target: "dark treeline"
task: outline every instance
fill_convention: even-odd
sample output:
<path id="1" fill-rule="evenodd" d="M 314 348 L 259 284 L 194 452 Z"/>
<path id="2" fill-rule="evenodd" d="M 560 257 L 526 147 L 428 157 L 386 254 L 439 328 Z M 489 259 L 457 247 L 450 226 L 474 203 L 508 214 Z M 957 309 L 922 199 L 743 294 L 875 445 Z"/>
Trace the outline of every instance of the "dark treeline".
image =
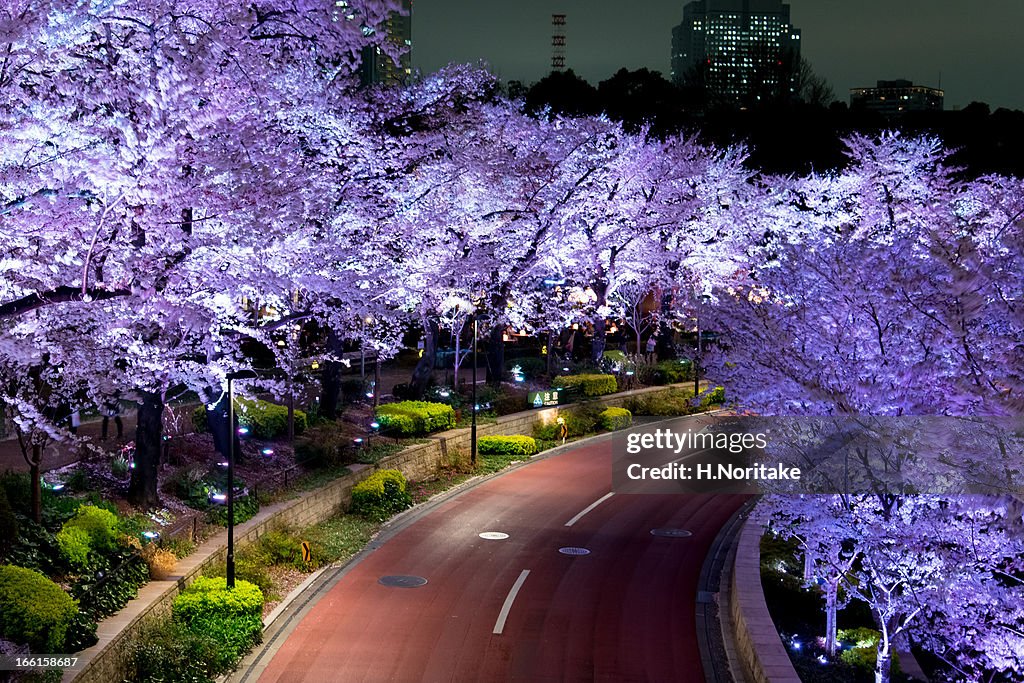
<path id="1" fill-rule="evenodd" d="M 957 151 L 951 160 L 971 177 L 994 173 L 1024 177 L 1024 111 L 999 108 L 993 111 L 987 104 L 974 102 L 959 111 L 913 112 L 889 120 L 876 112 L 851 109 L 843 101 L 833 101 L 829 90 L 822 92 L 820 79 L 809 78 L 811 85 L 818 87 L 788 101 L 761 101 L 742 108 L 708 102 L 697 88 L 678 87 L 657 73 L 646 69 L 631 71 L 622 69 L 595 87 L 571 71 L 555 72 L 528 87 L 514 81 L 507 86 L 509 96 L 522 98 L 528 111 L 537 114 L 545 112 L 575 116 L 603 113 L 633 130 L 646 125 L 656 137 L 691 130 L 707 141 L 722 144 L 744 142 L 750 147 L 749 166 L 768 173 L 803 173 L 836 169 L 846 163 L 841 139 L 852 132 L 870 134 L 895 128 L 914 135 L 929 133 L 939 136 L 946 146 Z"/>

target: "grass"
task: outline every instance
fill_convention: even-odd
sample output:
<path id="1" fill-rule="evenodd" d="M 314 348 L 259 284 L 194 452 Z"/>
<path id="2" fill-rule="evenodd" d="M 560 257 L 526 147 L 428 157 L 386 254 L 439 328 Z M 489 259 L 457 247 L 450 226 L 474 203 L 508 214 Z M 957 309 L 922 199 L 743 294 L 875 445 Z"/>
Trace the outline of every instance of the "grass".
<path id="1" fill-rule="evenodd" d="M 379 523 L 359 516 L 345 514 L 325 521 L 294 534 L 300 540 L 309 542 L 315 559 L 322 565 L 346 561 L 365 547 L 380 527 Z"/>

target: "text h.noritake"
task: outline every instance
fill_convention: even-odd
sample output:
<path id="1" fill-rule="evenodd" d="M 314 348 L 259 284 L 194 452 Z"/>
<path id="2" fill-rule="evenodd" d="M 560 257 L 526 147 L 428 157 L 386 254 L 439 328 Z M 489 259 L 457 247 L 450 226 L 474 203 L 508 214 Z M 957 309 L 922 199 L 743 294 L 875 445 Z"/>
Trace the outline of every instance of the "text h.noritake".
<path id="1" fill-rule="evenodd" d="M 747 449 L 756 448 L 765 449 L 767 445 L 767 436 L 762 433 L 718 433 L 686 431 L 681 433 L 668 429 L 658 429 L 651 433 L 631 433 L 627 435 L 626 453 L 633 455 L 639 453 L 643 450 L 669 450 L 677 454 L 685 450 L 695 450 L 710 449 L 727 450 L 731 453 L 740 453 Z"/>

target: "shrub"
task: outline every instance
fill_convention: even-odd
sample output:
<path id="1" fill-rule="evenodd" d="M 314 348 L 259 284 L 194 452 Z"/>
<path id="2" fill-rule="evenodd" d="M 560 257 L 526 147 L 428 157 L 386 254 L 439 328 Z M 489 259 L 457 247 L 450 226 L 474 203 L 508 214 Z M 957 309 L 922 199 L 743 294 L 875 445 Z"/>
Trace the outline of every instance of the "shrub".
<path id="1" fill-rule="evenodd" d="M 599 420 L 602 428 L 607 430 L 612 431 L 629 427 L 632 423 L 632 414 L 629 410 L 622 408 L 610 407 L 599 413 Z"/>
<path id="2" fill-rule="evenodd" d="M 600 404 L 580 406 L 570 410 L 561 411 L 558 416 L 563 418 L 566 424 L 568 437 L 579 437 L 595 432 L 598 423 L 599 415 L 605 406 Z M 539 424 L 534 426 L 534 436 L 536 440 L 551 441 L 560 441 L 559 428 L 556 422 L 546 424 Z"/>
<path id="3" fill-rule="evenodd" d="M 287 407 L 261 400 L 235 397 L 235 414 L 239 425 L 248 428 L 254 437 L 264 439 L 274 439 L 287 434 Z M 192 419 L 194 428 L 198 433 L 207 431 L 206 405 L 201 405 L 193 411 Z M 294 412 L 294 426 L 296 435 L 301 433 L 307 428 L 307 416 L 305 412 L 297 409 Z"/>
<path id="4" fill-rule="evenodd" d="M 720 405 L 724 403 L 725 399 L 725 392 L 723 386 L 716 386 L 716 387 L 703 393 L 700 398 L 700 404 L 703 409 L 713 405 Z"/>
<path id="5" fill-rule="evenodd" d="M 308 430 L 302 439 L 297 441 L 295 447 L 295 461 L 303 466 L 313 469 L 332 467 L 342 463 L 343 448 L 350 443 L 340 426 L 334 422 L 326 422 Z"/>
<path id="6" fill-rule="evenodd" d="M 11 548 L 18 538 L 18 532 L 19 528 L 17 519 L 10 505 L 4 488 L 0 487 L 0 557 L 5 556 L 8 550 Z"/>
<path id="7" fill-rule="evenodd" d="M 396 403 L 382 405 L 377 408 L 376 417 L 382 428 L 405 436 L 429 433 L 440 430 L 449 429 L 455 426 L 455 413 L 451 406 L 443 404 L 420 401 L 404 401 Z"/>
<path id="8" fill-rule="evenodd" d="M 259 546 L 269 564 L 290 566 L 301 569 L 303 567 L 301 542 L 293 536 L 282 530 L 271 530 L 259 538 Z"/>
<path id="9" fill-rule="evenodd" d="M 399 470 L 389 470 L 379 470 L 354 486 L 352 492 L 350 512 L 381 522 L 412 505 L 411 497 L 406 489 L 406 479 Z"/>
<path id="10" fill-rule="evenodd" d="M 861 669 L 866 672 L 872 672 L 875 668 L 877 657 L 877 646 L 881 636 L 880 632 L 871 628 L 861 627 L 850 629 L 840 629 L 837 633 L 838 640 L 852 643 L 852 648 L 843 650 L 840 654 L 841 661 L 855 668 Z M 891 673 L 900 673 L 899 659 L 897 654 L 893 652 Z"/>
<path id="11" fill-rule="evenodd" d="M 513 436 L 483 436 L 478 439 L 478 450 L 481 455 L 519 455 L 530 456 L 537 452 L 536 442 L 534 438 L 522 435 Z"/>
<path id="12" fill-rule="evenodd" d="M 259 503 L 255 495 L 238 495 L 237 492 L 233 502 L 233 508 L 234 524 L 237 525 L 241 524 L 253 517 L 259 512 Z M 209 508 L 208 518 L 211 523 L 226 526 L 228 521 L 227 503 L 215 505 Z"/>
<path id="13" fill-rule="evenodd" d="M 88 567 L 90 548 L 90 538 L 88 532 L 78 527 L 65 527 L 58 532 L 55 537 L 62 555 L 74 569 L 83 570 Z"/>
<path id="14" fill-rule="evenodd" d="M 216 675 L 212 663 L 217 660 L 219 645 L 215 640 L 206 635 L 192 632 L 182 624 L 171 619 L 166 619 L 143 630 L 129 652 L 129 680 L 139 683 L 211 683 Z"/>
<path id="15" fill-rule="evenodd" d="M 209 638 L 218 644 L 212 668 L 217 673 L 229 670 L 254 645 L 260 641 L 262 633 L 262 610 L 264 596 L 258 587 L 244 580 L 236 580 L 234 588 L 229 590 L 224 578 L 200 577 L 173 600 L 172 607 L 173 618 L 188 628 L 192 633 Z"/>
<path id="16" fill-rule="evenodd" d="M 151 543 L 143 548 L 142 556 L 148 567 L 150 577 L 155 580 L 164 580 L 172 573 L 177 562 L 177 556 L 172 552 L 159 547 Z"/>
<path id="17" fill-rule="evenodd" d="M 535 379 L 546 374 L 547 370 L 547 363 L 546 359 L 530 356 L 520 358 L 510 359 L 506 361 L 505 366 L 506 371 L 510 373 L 514 367 L 519 367 L 523 375 L 527 379 Z"/>
<path id="18" fill-rule="evenodd" d="M 150 578 L 149 569 L 144 559 L 133 550 L 124 550 L 114 554 L 110 563 L 115 569 L 82 576 L 71 588 L 73 595 L 78 601 L 79 611 L 94 619 L 99 619 L 115 613 L 137 596 L 139 587 L 145 584 Z"/>
<path id="19" fill-rule="evenodd" d="M 593 397 L 614 393 L 618 390 L 615 376 L 603 374 L 580 374 L 578 375 L 564 375 L 555 378 L 552 383 L 553 387 L 578 388 L 584 397 Z"/>
<path id="20" fill-rule="evenodd" d="M 79 505 L 76 515 L 64 523 L 60 532 L 56 533 L 56 540 L 62 554 L 75 569 L 86 569 L 90 551 L 105 552 L 115 549 L 119 523 L 117 516 L 110 511 L 91 505 Z"/>
<path id="21" fill-rule="evenodd" d="M 692 379 L 692 362 L 687 359 L 676 359 L 672 360 L 662 360 L 656 364 L 656 370 L 664 379 L 665 383 L 680 383 Z"/>
<path id="22" fill-rule="evenodd" d="M 115 548 L 119 522 L 117 515 L 110 511 L 93 505 L 81 505 L 73 518 L 64 524 L 64 528 L 73 527 L 85 530 L 90 538 L 91 548 L 98 550 L 109 550 Z"/>
<path id="23" fill-rule="evenodd" d="M 15 642 L 28 644 L 34 652 L 49 653 L 63 652 L 67 629 L 78 612 L 75 601 L 56 584 L 40 573 L 33 570 L 8 565 L 0 567 L 0 635 Z"/>
<path id="24" fill-rule="evenodd" d="M 675 388 L 664 391 L 630 398 L 625 401 L 624 407 L 631 411 L 633 415 L 668 416 L 676 416 L 687 415 L 693 412 L 692 397 L 692 392 Z"/>

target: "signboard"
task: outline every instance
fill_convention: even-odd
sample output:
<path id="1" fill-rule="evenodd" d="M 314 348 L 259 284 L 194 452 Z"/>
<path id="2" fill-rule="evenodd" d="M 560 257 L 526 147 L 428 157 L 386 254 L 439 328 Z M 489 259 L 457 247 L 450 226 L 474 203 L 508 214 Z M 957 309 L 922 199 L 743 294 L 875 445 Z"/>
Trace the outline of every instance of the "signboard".
<path id="1" fill-rule="evenodd" d="M 559 388 L 545 391 L 536 391 L 528 392 L 527 400 L 530 407 L 538 408 L 559 405 L 560 401 Z"/>
<path id="2" fill-rule="evenodd" d="M 312 562 L 311 546 L 309 542 L 303 541 L 301 544 L 303 562 L 308 563 Z"/>

